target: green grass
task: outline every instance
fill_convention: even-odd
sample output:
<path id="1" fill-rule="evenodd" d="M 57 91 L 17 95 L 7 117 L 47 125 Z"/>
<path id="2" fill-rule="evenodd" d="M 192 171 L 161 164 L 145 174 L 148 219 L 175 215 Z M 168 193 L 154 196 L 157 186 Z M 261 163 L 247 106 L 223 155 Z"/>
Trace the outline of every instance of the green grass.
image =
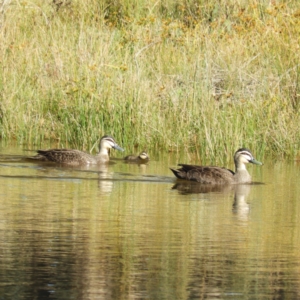
<path id="1" fill-rule="evenodd" d="M 2 9 L 1 26 L 0 62 L 2 73 L 0 80 L 0 138 L 5 139 L 16 139 L 19 143 L 38 144 L 47 139 L 58 142 L 60 146 L 71 146 L 87 150 L 104 134 L 112 134 L 119 144 L 129 150 L 160 149 L 168 151 L 180 151 L 197 152 L 200 157 L 217 157 L 230 156 L 239 147 L 248 147 L 258 156 L 296 157 L 300 145 L 299 122 L 299 69 L 300 3 L 296 1 L 276 5 L 269 1 L 248 1 L 245 5 L 228 0 L 221 4 L 217 1 L 178 1 L 174 0 L 154 1 L 128 1 L 64 0 L 60 2 L 52 0 L 12 1 Z"/>

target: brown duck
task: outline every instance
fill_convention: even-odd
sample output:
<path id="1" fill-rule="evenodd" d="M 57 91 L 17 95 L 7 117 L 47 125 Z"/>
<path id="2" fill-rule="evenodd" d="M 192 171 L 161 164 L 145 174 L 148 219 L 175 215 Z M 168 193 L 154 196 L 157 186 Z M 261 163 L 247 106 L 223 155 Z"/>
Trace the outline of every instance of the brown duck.
<path id="1" fill-rule="evenodd" d="M 180 179 L 184 179 L 198 182 L 204 184 L 228 184 L 247 183 L 251 183 L 251 177 L 246 168 L 246 163 L 251 163 L 259 165 L 262 165 L 262 163 L 255 160 L 249 149 L 245 148 L 241 148 L 235 152 L 234 157 L 235 169 L 235 173 L 231 170 L 225 168 L 213 166 L 200 166 L 194 165 L 180 164 L 178 165 L 182 167 L 179 169 L 174 169 L 170 168 L 176 177 Z"/>
<path id="2" fill-rule="evenodd" d="M 96 164 L 107 163 L 109 160 L 109 152 L 111 148 L 121 151 L 125 150 L 118 146 L 113 137 L 106 135 L 101 138 L 99 148 L 99 153 L 95 156 L 85 152 L 79 150 L 71 149 L 60 149 L 38 150 L 37 153 L 39 153 L 35 156 L 29 158 L 41 161 L 49 161 L 58 163 L 62 164 L 73 165 L 83 165 Z"/>
<path id="3" fill-rule="evenodd" d="M 125 157 L 124 158 L 125 161 L 135 163 L 142 163 L 140 164 L 146 163 L 150 160 L 149 156 L 147 152 L 144 151 L 142 152 L 137 156 L 131 155 L 129 155 Z"/>

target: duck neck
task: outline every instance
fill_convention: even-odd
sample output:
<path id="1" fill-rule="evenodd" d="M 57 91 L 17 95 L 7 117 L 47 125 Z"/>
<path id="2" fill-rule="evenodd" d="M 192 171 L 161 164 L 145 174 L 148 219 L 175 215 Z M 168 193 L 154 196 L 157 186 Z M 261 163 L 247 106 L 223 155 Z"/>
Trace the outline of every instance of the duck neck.
<path id="1" fill-rule="evenodd" d="M 104 148 L 100 148 L 100 150 L 96 156 L 98 160 L 104 161 L 108 161 L 109 159 L 109 149 Z"/>
<path id="2" fill-rule="evenodd" d="M 244 183 L 251 182 L 251 177 L 246 168 L 245 164 L 241 163 L 240 164 L 236 163 L 235 173 L 234 178 L 237 183 Z"/>

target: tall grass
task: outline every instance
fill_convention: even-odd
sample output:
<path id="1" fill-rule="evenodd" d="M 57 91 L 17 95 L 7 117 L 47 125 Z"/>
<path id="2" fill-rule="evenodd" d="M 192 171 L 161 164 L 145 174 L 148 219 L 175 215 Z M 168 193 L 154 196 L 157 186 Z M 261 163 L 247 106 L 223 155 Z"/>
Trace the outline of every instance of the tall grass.
<path id="1" fill-rule="evenodd" d="M 16 1 L 3 1 L 0 34 L 0 61 L 2 73 L 0 81 L 1 98 L 0 109 L 0 136 L 4 139 L 16 139 L 20 142 L 39 143 L 46 139 L 57 141 L 62 146 L 72 146 L 87 150 L 105 133 L 113 135 L 119 144 L 129 150 L 151 148 L 170 150 L 197 151 L 201 157 L 231 155 L 238 147 L 247 146 L 257 155 L 282 156 L 297 156 L 300 143 L 299 124 L 299 71 L 300 3 L 293 1 L 281 4 L 277 1 L 187 1 L 169 0 L 153 1 L 117 0 L 113 1 L 81 0 L 50 0 Z"/>

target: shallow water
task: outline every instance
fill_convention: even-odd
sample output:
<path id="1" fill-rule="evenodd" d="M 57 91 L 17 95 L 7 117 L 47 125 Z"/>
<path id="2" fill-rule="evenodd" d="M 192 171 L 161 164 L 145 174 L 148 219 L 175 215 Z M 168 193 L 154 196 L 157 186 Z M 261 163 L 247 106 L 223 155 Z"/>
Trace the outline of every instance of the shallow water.
<path id="1" fill-rule="evenodd" d="M 249 165 L 248 169 L 255 181 L 265 183 L 214 190 L 189 183 L 178 183 L 168 168 L 177 164 L 179 157 L 163 154 L 157 157 L 150 152 L 151 161 L 146 165 L 128 164 L 118 161 L 105 167 L 71 168 L 56 165 L 26 161 L 21 157 L 34 154 L 19 147 L 2 146 L 0 150 L 0 264 L 0 299 L 251 299 L 300 299 L 300 210 L 299 163 L 286 161 L 265 161 L 264 167 Z M 195 158 L 181 157 L 180 162 L 197 163 Z"/>

